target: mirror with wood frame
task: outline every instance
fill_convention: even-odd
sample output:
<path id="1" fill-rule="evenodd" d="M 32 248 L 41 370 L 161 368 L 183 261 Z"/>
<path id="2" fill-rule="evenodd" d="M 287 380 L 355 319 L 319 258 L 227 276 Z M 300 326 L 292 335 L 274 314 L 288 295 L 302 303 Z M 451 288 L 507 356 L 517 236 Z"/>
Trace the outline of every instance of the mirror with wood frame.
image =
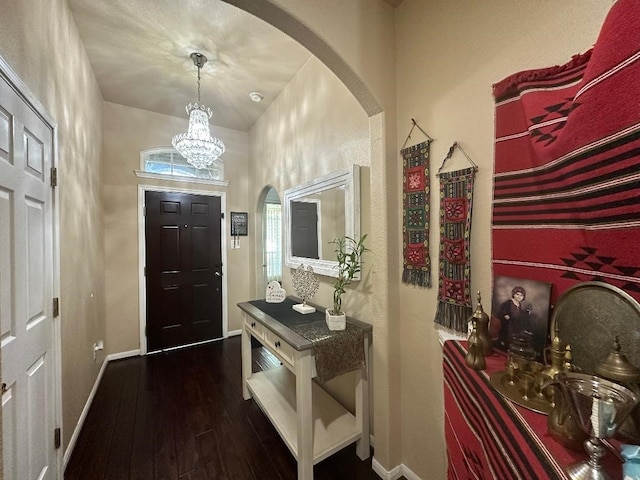
<path id="1" fill-rule="evenodd" d="M 284 237 L 285 267 L 296 268 L 301 264 L 310 265 L 317 274 L 337 277 L 337 263 L 333 246 L 329 243 L 337 237 L 346 236 L 357 239 L 360 235 L 360 177 L 359 166 L 354 165 L 347 169 L 334 172 L 284 191 Z"/>

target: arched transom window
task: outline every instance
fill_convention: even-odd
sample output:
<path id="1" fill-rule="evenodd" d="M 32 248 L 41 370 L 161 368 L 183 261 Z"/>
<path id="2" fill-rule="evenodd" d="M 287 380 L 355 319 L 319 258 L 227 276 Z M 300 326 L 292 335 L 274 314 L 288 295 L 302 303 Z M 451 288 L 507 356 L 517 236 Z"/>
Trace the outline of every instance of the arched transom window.
<path id="1" fill-rule="evenodd" d="M 140 169 L 140 173 L 183 180 L 184 181 L 211 181 L 215 182 L 224 180 L 224 165 L 215 163 L 209 167 L 201 169 L 197 169 L 192 165 L 172 147 L 160 147 L 141 151 L 140 157 L 141 162 Z"/>

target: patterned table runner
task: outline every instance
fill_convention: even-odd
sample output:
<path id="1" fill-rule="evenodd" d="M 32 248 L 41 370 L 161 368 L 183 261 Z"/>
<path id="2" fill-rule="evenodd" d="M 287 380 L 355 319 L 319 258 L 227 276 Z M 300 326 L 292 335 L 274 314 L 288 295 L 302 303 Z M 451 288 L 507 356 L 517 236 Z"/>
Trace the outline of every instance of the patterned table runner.
<path id="1" fill-rule="evenodd" d="M 293 304 L 298 303 L 288 298 L 283 303 L 268 303 L 263 300 L 255 300 L 248 302 L 302 337 L 313 343 L 318 383 L 323 383 L 339 375 L 365 366 L 364 333 L 362 329 L 348 322 L 344 331 L 330 331 L 326 324 L 324 312 L 317 311 L 313 313 L 304 315 L 292 309 Z"/>

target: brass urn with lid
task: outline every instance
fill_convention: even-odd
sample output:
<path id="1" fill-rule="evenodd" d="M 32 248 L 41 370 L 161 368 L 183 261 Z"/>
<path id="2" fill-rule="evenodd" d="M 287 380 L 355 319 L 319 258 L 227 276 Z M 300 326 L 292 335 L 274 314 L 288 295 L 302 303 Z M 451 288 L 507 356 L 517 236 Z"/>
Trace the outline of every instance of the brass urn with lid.
<path id="1" fill-rule="evenodd" d="M 564 370 L 565 349 L 559 337 L 559 329 L 557 323 L 555 325 L 554 334 L 549 351 L 551 359 L 549 364 L 542 370 L 542 374 L 546 375 L 553 379 L 556 374 Z"/>
<path id="2" fill-rule="evenodd" d="M 622 351 L 618 336 L 615 335 L 612 350 L 609 355 L 596 365 L 594 369 L 596 374 L 604 378 L 621 384 L 629 388 L 636 393 L 640 395 L 640 369 L 631 363 L 628 358 Z M 636 443 L 640 443 L 640 406 L 636 406 L 625 420 L 619 430 L 620 434 Z"/>
<path id="3" fill-rule="evenodd" d="M 596 374 L 606 379 L 621 383 L 628 385 L 640 383 L 640 369 L 635 366 L 630 362 L 625 354 L 621 352 L 621 347 L 617 334 L 614 338 L 612 350 L 608 356 L 595 366 L 595 370 Z"/>
<path id="4" fill-rule="evenodd" d="M 482 342 L 482 352 L 485 357 L 491 355 L 493 352 L 493 348 L 492 341 L 489 334 L 489 316 L 484 311 L 481 302 L 481 294 L 479 290 L 477 293 L 477 304 L 474 312 L 470 320 L 472 324 L 476 326 L 477 335 Z"/>
<path id="5" fill-rule="evenodd" d="M 484 370 L 486 367 L 486 362 L 483 350 L 483 341 L 478 334 L 476 324 L 474 320 L 471 333 L 468 340 L 468 351 L 465 357 L 465 361 L 468 366 L 475 370 Z"/>

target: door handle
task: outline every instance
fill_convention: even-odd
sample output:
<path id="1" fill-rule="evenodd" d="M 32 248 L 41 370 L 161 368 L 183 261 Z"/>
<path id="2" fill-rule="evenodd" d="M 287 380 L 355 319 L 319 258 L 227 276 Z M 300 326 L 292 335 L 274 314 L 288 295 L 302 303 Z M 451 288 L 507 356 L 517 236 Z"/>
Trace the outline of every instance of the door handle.
<path id="1" fill-rule="evenodd" d="M 213 274 L 215 274 L 215 276 L 221 277 L 222 275 L 222 273 L 217 271 Z"/>

